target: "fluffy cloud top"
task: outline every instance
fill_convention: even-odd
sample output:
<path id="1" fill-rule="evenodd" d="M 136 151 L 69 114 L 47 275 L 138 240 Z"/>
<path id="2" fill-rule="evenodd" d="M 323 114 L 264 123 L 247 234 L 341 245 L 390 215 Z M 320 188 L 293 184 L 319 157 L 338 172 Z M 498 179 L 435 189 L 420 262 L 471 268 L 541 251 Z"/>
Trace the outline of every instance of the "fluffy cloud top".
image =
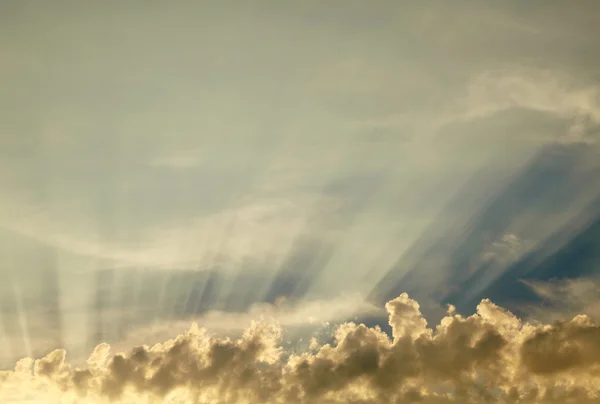
<path id="1" fill-rule="evenodd" d="M 14 371 L 2 373 L 0 392 L 1 402 L 66 402 L 229 403 L 500 403 L 600 403 L 600 327 L 585 315 L 548 325 L 527 323 L 487 300 L 481 301 L 476 313 L 468 317 L 455 314 L 452 307 L 434 330 L 428 327 L 417 302 L 403 294 L 386 304 L 393 333 L 392 339 L 377 327 L 371 328 L 361 324 L 345 323 L 337 327 L 333 343 L 320 346 L 312 343 L 309 352 L 289 353 L 281 347 L 282 328 L 274 324 L 254 323 L 239 339 L 219 338 L 194 325 L 184 334 L 160 344 L 138 347 L 127 353 L 111 354 L 108 344 L 99 344 L 88 359 L 86 368 L 76 368 L 67 362 L 65 350 L 57 350 L 38 360 L 27 358 L 18 362 Z"/>

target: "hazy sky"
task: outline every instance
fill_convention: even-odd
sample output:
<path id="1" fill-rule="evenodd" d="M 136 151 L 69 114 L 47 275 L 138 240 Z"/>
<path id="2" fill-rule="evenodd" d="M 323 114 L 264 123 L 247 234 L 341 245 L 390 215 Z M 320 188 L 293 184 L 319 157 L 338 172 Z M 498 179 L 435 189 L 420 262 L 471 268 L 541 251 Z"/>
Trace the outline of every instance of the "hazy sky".
<path id="1" fill-rule="evenodd" d="M 436 325 L 450 303 L 467 316 L 487 297 L 529 320 L 549 321 L 584 312 L 599 319 L 600 204 L 600 1 L 555 1 L 213 1 L 4 1 L 0 5 L 0 366 L 11 370 L 20 357 L 40 357 L 57 348 L 65 348 L 71 361 L 81 365 L 95 346 L 103 341 L 125 349 L 174 337 L 188 328 L 192 320 L 222 335 L 238 336 L 253 317 L 272 317 L 286 330 L 284 339 L 298 350 L 307 349 L 310 336 L 327 342 L 336 324 L 354 319 L 392 331 L 382 304 L 406 292 L 419 301 L 424 315 Z"/>

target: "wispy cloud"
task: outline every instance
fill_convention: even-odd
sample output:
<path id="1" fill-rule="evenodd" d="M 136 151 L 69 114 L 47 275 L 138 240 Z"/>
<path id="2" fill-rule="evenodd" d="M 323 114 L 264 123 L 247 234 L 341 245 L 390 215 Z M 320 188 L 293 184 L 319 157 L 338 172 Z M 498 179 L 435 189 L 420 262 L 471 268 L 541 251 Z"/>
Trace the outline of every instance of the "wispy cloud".
<path id="1" fill-rule="evenodd" d="M 67 228 L 62 223 L 49 216 L 41 209 L 37 209 L 27 204 L 5 204 L 12 213 L 0 223 L 3 227 L 47 245 L 77 255 L 85 256 L 104 261 L 105 265 L 115 267 L 169 268 L 210 269 L 211 265 L 228 265 L 232 263 L 238 264 L 244 260 L 259 261 L 283 255 L 294 237 L 304 223 L 303 208 L 286 200 L 271 200 L 243 201 L 238 205 L 211 215 L 189 218 L 184 225 L 147 229 L 129 242 L 121 244 L 100 236 L 91 227 Z M 230 232 L 221 240 L 224 231 L 229 228 Z"/>
<path id="2" fill-rule="evenodd" d="M 385 311 L 369 302 L 358 294 L 353 294 L 331 299 L 324 299 L 293 301 L 288 301 L 284 296 L 273 303 L 254 303 L 245 312 L 238 312 L 210 310 L 200 315 L 177 320 L 166 319 L 129 330 L 124 338 L 115 341 L 117 349 L 128 349 L 132 346 L 155 343 L 166 339 L 175 337 L 189 328 L 190 322 L 196 323 L 210 332 L 229 337 L 239 335 L 256 321 L 267 324 L 276 324 L 285 328 L 287 333 L 293 334 L 297 340 L 311 334 L 316 330 L 356 318 L 368 317 L 375 318 L 385 318 Z"/>
<path id="3" fill-rule="evenodd" d="M 531 304 L 521 308 L 526 313 L 533 319 L 550 322 L 560 320 L 571 317 L 578 313 L 584 313 L 597 321 L 600 321 L 600 280 L 596 278 L 577 278 L 573 279 L 556 279 L 545 281 L 524 279 L 522 282 L 533 290 L 542 300 L 542 304 Z"/>
<path id="4" fill-rule="evenodd" d="M 528 243 L 519 238 L 516 234 L 508 233 L 502 236 L 499 240 L 489 243 L 481 255 L 481 259 L 485 262 L 494 261 L 506 266 L 516 261 L 525 253 L 534 246 L 531 242 Z"/>
<path id="5" fill-rule="evenodd" d="M 456 118 L 469 120 L 482 118 L 514 108 L 521 108 L 550 114 L 566 120 L 569 127 L 560 142 L 592 142 L 596 139 L 594 131 L 600 123 L 600 86 L 579 81 L 564 72 L 530 67 L 517 67 L 488 71 L 474 78 L 468 86 L 466 96 L 459 100 L 457 108 L 459 112 Z"/>

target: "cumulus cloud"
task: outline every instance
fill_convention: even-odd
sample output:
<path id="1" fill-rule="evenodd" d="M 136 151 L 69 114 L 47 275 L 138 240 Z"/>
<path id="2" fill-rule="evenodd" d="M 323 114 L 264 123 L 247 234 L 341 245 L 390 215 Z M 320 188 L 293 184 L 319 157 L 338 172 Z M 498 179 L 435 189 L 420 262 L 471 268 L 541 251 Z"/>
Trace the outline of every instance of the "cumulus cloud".
<path id="1" fill-rule="evenodd" d="M 217 337 L 194 324 L 187 332 L 163 343 L 135 348 L 126 353 L 111 354 L 108 344 L 99 344 L 91 354 L 85 368 L 75 368 L 67 360 L 65 350 L 57 350 L 38 360 L 24 359 L 18 362 L 14 370 L 1 375 L 0 400 L 9 403 L 24 399 L 70 402 L 225 403 L 464 403 L 595 403 L 600 401 L 600 329 L 588 316 L 579 315 L 570 320 L 545 325 L 527 323 L 486 299 L 481 302 L 476 313 L 468 317 L 456 314 L 452 307 L 434 330 L 428 327 L 417 302 L 404 294 L 386 304 L 393 333 L 392 339 L 379 328 L 349 322 L 336 327 L 333 343 L 320 346 L 313 342 L 309 351 L 298 353 L 287 352 L 281 345 L 282 327 L 273 323 L 254 323 L 237 339 Z"/>

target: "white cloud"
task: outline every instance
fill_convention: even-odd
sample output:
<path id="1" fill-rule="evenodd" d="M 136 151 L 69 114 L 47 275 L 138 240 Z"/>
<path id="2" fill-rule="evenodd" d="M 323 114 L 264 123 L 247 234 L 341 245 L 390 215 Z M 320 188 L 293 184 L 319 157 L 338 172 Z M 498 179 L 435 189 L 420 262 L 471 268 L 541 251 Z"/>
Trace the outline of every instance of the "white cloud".
<path id="1" fill-rule="evenodd" d="M 396 131 L 398 138 L 405 138 L 406 134 L 410 134 L 410 139 L 422 140 L 428 139 L 439 130 L 448 125 L 460 122 L 468 122 L 478 119 L 488 118 L 498 113 L 515 108 L 530 110 L 548 114 L 567 121 L 568 125 L 566 132 L 556 141 L 564 143 L 594 143 L 596 134 L 591 131 L 600 124 L 600 86 L 579 81 L 572 76 L 562 71 L 529 67 L 507 67 L 509 68 L 488 70 L 473 77 L 466 82 L 465 95 L 450 99 L 434 108 L 413 111 L 409 110 L 375 118 L 353 121 L 348 126 L 348 130 L 375 131 Z"/>
<path id="2" fill-rule="evenodd" d="M 229 312 L 214 310 L 208 311 L 201 316 L 178 320 L 168 320 L 154 323 L 150 325 L 132 329 L 123 340 L 118 341 L 117 348 L 128 349 L 132 346 L 155 343 L 162 340 L 175 337 L 189 328 L 190 322 L 196 323 L 201 327 L 220 335 L 230 336 L 239 334 L 249 327 L 256 320 L 266 323 L 277 324 L 291 331 L 299 338 L 306 333 L 327 326 L 331 323 L 335 324 L 356 317 L 370 316 L 375 317 L 386 314 L 383 310 L 366 301 L 358 294 L 350 294 L 331 299 L 321 299 L 290 302 L 283 298 L 279 300 L 274 304 L 266 303 L 255 303 L 245 312 Z"/>
<path id="3" fill-rule="evenodd" d="M 577 278 L 575 279 L 562 279 L 546 281 L 523 280 L 522 282 L 533 290 L 544 301 L 544 305 L 529 305 L 522 308 L 532 318 L 549 322 L 571 317 L 578 313 L 584 313 L 597 321 L 600 321 L 600 280 L 596 278 Z"/>
<path id="4" fill-rule="evenodd" d="M 264 200 L 250 200 L 246 198 L 236 205 L 210 215 L 191 218 L 183 225 L 168 227 L 156 227 L 140 231 L 139 238 L 126 243 L 120 243 L 100 237 L 89 224 L 76 223 L 77 227 L 66 227 L 64 223 L 48 216 L 45 212 L 24 201 L 6 203 L 0 218 L 1 226 L 55 248 L 74 254 L 93 258 L 113 267 L 138 267 L 164 269 L 178 268 L 183 269 L 207 269 L 216 264 L 235 266 L 244 261 L 262 261 L 283 256 L 291 242 L 301 229 L 305 221 L 304 214 L 306 209 L 284 199 Z"/>
<path id="5" fill-rule="evenodd" d="M 525 67 L 519 67 L 487 71 L 479 75 L 469 83 L 466 96 L 460 100 L 455 107 L 454 119 L 467 120 L 482 118 L 513 108 L 522 108 L 551 114 L 569 121 L 570 125 L 566 135 L 559 141 L 568 142 L 590 142 L 594 139 L 588 138 L 588 129 L 600 124 L 600 86 L 582 83 L 565 73 L 559 71 Z"/>
<path id="6" fill-rule="evenodd" d="M 494 262 L 500 265 L 506 266 L 516 261 L 535 246 L 533 242 L 519 238 L 516 234 L 510 233 L 505 233 L 500 239 L 487 244 L 481 256 L 481 260 L 484 262 Z"/>

